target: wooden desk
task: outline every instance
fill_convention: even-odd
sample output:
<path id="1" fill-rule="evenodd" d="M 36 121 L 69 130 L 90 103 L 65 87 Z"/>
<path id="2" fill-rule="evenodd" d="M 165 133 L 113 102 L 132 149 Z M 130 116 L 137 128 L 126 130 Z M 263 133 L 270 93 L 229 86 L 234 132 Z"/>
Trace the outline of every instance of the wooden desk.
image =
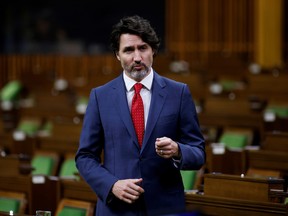
<path id="1" fill-rule="evenodd" d="M 191 211 L 197 210 L 204 215 L 217 216 L 241 216 L 245 215 L 254 216 L 278 216 L 285 215 L 287 216 L 288 212 L 287 205 L 280 203 L 266 202 L 247 200 L 236 199 L 205 195 L 193 194 L 188 193 L 186 196 L 186 207 L 188 212 Z"/>
<path id="2" fill-rule="evenodd" d="M 285 183 L 284 179 L 268 178 L 241 177 L 238 175 L 213 174 L 205 174 L 204 177 L 204 194 L 208 196 L 213 196 L 227 198 L 247 200 L 255 201 L 260 202 L 281 202 L 285 201 L 277 196 L 276 191 L 283 192 L 284 190 L 284 183 Z"/>
<path id="3" fill-rule="evenodd" d="M 198 210 L 204 214 L 209 215 L 229 216 L 233 215 L 238 216 L 242 215 L 261 216 L 287 215 L 287 206 L 281 203 L 267 202 L 260 201 L 229 198 L 207 195 L 202 195 L 186 193 L 186 205 L 188 212 L 193 212 L 196 210 Z M 61 197 L 69 197 L 71 198 L 90 201 L 96 203 L 97 199 L 96 195 L 89 187 L 86 183 L 82 181 L 60 180 L 61 187 Z M 29 194 L 31 190 L 31 179 L 28 177 L 15 177 L 12 182 L 10 177 L 0 177 L 0 186 L 5 188 L 8 190 L 22 191 Z M 24 216 L 33 215 L 34 211 L 35 210 L 31 210 L 27 215 L 16 215 L 19 216 Z M 0 216 L 6 216 L 10 214 L 0 212 Z M 217 184 L 218 192 L 220 189 Z M 32 196 L 31 194 L 28 196 Z M 36 204 L 32 206 L 36 206 Z"/>
<path id="4" fill-rule="evenodd" d="M 230 150 L 224 147 L 222 148 L 226 151 L 220 154 L 215 154 L 212 146 L 208 145 L 207 147 L 206 145 L 206 153 L 207 157 L 206 162 L 206 166 L 208 170 L 208 172 L 212 173 L 213 172 L 226 174 L 241 175 L 241 174 L 246 172 L 247 167 L 246 160 L 246 154 L 245 150 L 234 151 Z"/>
<path id="5" fill-rule="evenodd" d="M 262 73 L 257 75 L 249 74 L 248 81 L 249 85 L 248 86 L 248 90 L 250 95 L 258 96 L 260 98 L 264 98 L 270 100 L 276 100 L 274 99 L 286 101 L 287 100 L 288 88 L 287 89 L 288 78 L 287 74 L 283 73 L 278 75 L 279 76 L 275 76 L 271 74 L 266 74 Z"/>
<path id="6" fill-rule="evenodd" d="M 41 137 L 39 138 L 38 149 L 44 151 L 52 151 L 57 153 L 62 156 L 68 153 L 73 153 L 75 154 L 78 148 L 79 144 L 79 140 L 78 139 L 70 138 L 67 134 L 67 137 L 65 138 L 61 138 L 50 136 L 52 137 Z"/>
<path id="7" fill-rule="evenodd" d="M 265 150 L 275 151 L 286 152 L 288 153 L 288 132 L 268 132 L 264 134 L 264 140 L 261 146 L 262 149 Z"/>
<path id="8" fill-rule="evenodd" d="M 61 185 L 61 197 L 66 198 L 74 199 L 92 202 L 95 203 L 97 202 L 97 197 L 88 184 L 84 181 L 80 180 L 81 181 L 69 180 L 61 179 L 60 183 Z"/>
<path id="9" fill-rule="evenodd" d="M 32 168 L 30 164 L 30 158 L 26 157 L 22 157 L 18 155 L 14 154 L 10 155 L 8 155 L 4 157 L 0 156 L 0 175 L 3 176 L 17 176 L 21 174 L 30 174 L 32 170 Z"/>
<path id="10" fill-rule="evenodd" d="M 35 216 L 35 213 L 34 215 L 32 214 L 28 214 L 30 215 L 26 214 L 17 214 L 13 213 L 13 216 Z M 12 216 L 8 213 L 10 212 L 4 212 L 0 211 L 0 216 Z"/>
<path id="11" fill-rule="evenodd" d="M 251 105 L 248 100 L 244 99 L 240 99 L 230 100 L 226 98 L 220 98 L 210 97 L 205 99 L 203 112 L 198 114 L 200 124 L 206 126 L 229 127 L 239 127 L 248 128 L 260 132 L 262 131 L 263 123 L 263 117 L 261 112 L 254 111 L 251 107 Z"/>
<path id="12" fill-rule="evenodd" d="M 248 158 L 249 168 L 255 168 L 262 169 L 275 170 L 283 172 L 288 172 L 288 153 L 286 152 L 282 152 L 262 150 L 250 150 L 252 151 L 248 151 Z"/>

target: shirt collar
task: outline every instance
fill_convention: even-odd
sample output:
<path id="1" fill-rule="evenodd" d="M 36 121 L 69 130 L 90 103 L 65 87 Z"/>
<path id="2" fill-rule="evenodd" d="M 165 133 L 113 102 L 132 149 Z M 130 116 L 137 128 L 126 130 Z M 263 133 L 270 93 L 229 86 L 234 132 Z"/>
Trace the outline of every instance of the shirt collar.
<path id="1" fill-rule="evenodd" d="M 154 74 L 154 72 L 152 68 L 151 67 L 151 72 L 140 82 L 144 87 L 150 91 L 151 90 Z M 124 71 L 123 73 L 123 78 L 125 83 L 126 89 L 126 91 L 131 91 L 133 88 L 134 84 L 138 83 L 137 82 L 126 75 Z"/>

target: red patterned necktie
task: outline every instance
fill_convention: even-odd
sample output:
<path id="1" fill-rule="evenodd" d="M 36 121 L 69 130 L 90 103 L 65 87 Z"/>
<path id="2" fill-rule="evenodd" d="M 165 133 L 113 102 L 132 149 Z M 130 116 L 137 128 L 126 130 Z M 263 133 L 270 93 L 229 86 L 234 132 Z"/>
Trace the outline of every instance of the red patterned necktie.
<path id="1" fill-rule="evenodd" d="M 132 118 L 132 119 L 137 136 L 140 147 L 142 146 L 142 144 L 144 133 L 144 108 L 142 99 L 140 93 L 142 86 L 142 84 L 141 83 L 137 83 L 134 85 L 135 93 L 132 100 L 131 114 Z"/>

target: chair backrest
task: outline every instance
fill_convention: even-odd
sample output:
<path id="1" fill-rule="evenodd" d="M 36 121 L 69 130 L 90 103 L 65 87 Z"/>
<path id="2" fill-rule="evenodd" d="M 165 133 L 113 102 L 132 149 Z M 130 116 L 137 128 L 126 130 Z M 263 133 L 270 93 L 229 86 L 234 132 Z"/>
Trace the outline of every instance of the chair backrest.
<path id="1" fill-rule="evenodd" d="M 47 156 L 38 155 L 34 157 L 33 157 L 32 161 L 32 165 L 34 169 L 32 172 L 33 175 L 46 175 L 48 176 L 52 174 L 52 169 L 54 162 L 52 158 Z"/>
<path id="2" fill-rule="evenodd" d="M 49 176 L 56 175 L 59 163 L 59 156 L 57 153 L 53 152 L 35 152 L 35 153 L 31 161 L 31 164 L 34 169 L 32 172 L 33 175 L 45 175 Z"/>
<path id="3" fill-rule="evenodd" d="M 19 122 L 18 127 L 17 125 L 17 130 L 20 131 L 29 136 L 33 136 L 39 131 L 41 124 L 41 120 L 36 118 L 22 118 Z"/>
<path id="4" fill-rule="evenodd" d="M 242 148 L 246 146 L 247 140 L 247 136 L 242 134 L 235 133 L 229 132 L 223 134 L 222 135 L 219 141 L 222 143 L 224 143 L 226 147 L 235 148 Z"/>
<path id="5" fill-rule="evenodd" d="M 13 211 L 14 213 L 18 213 L 19 212 L 20 202 L 19 200 L 13 198 L 1 197 L 0 198 L 0 211 L 8 212 Z"/>
<path id="6" fill-rule="evenodd" d="M 245 146 L 253 144 L 252 143 L 253 137 L 253 133 L 252 129 L 240 128 L 228 128 L 226 129 L 225 129 L 219 139 L 219 142 L 224 144 L 227 148 L 238 148 L 243 149 Z"/>
<path id="7" fill-rule="evenodd" d="M 86 215 L 86 211 L 85 209 L 72 207 L 65 206 L 59 213 L 58 216 L 84 216 Z"/>
<path id="8" fill-rule="evenodd" d="M 4 191 L 0 191 L 0 211 L 4 212 L 8 212 L 13 211 L 13 213 L 22 214 L 24 214 L 26 210 L 27 202 L 26 197 L 24 193 L 16 192 Z"/>
<path id="9" fill-rule="evenodd" d="M 95 204 L 91 203 L 86 201 L 63 198 L 60 202 L 57 208 L 55 216 L 93 216 L 95 212 Z"/>
<path id="10" fill-rule="evenodd" d="M 78 170 L 76 166 L 75 160 L 73 156 L 67 156 L 63 162 L 62 162 L 59 173 L 59 177 L 64 178 L 79 179 L 79 178 L 78 174 L 77 176 Z"/>
<path id="11" fill-rule="evenodd" d="M 197 171 L 193 170 L 182 170 L 180 171 L 181 173 L 182 179 L 184 187 L 184 190 L 193 190 L 195 186 L 196 179 L 197 173 Z"/>
<path id="12" fill-rule="evenodd" d="M 15 100 L 22 88 L 22 86 L 21 82 L 17 80 L 15 80 L 8 82 L 0 91 L 0 100 L 6 101 L 10 101 Z"/>
<path id="13" fill-rule="evenodd" d="M 268 105 L 264 111 L 265 112 L 270 112 L 276 114 L 274 115 L 280 118 L 287 118 L 288 116 L 288 106 L 283 105 L 279 105 L 275 104 L 276 105 L 270 104 L 272 105 Z"/>

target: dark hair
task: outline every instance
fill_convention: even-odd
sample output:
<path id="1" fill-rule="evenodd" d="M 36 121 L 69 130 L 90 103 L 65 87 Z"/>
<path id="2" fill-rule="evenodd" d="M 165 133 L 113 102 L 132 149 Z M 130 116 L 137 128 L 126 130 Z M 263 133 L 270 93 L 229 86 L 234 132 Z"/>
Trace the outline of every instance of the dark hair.
<path id="1" fill-rule="evenodd" d="M 112 51 L 116 54 L 119 50 L 120 36 L 127 33 L 139 36 L 144 42 L 150 45 L 154 52 L 154 55 L 156 55 L 158 51 L 160 45 L 160 41 L 155 31 L 151 26 L 149 21 L 137 15 L 133 15 L 135 16 L 126 17 L 122 18 L 115 26 L 114 24 L 110 37 L 110 45 L 112 49 Z"/>

